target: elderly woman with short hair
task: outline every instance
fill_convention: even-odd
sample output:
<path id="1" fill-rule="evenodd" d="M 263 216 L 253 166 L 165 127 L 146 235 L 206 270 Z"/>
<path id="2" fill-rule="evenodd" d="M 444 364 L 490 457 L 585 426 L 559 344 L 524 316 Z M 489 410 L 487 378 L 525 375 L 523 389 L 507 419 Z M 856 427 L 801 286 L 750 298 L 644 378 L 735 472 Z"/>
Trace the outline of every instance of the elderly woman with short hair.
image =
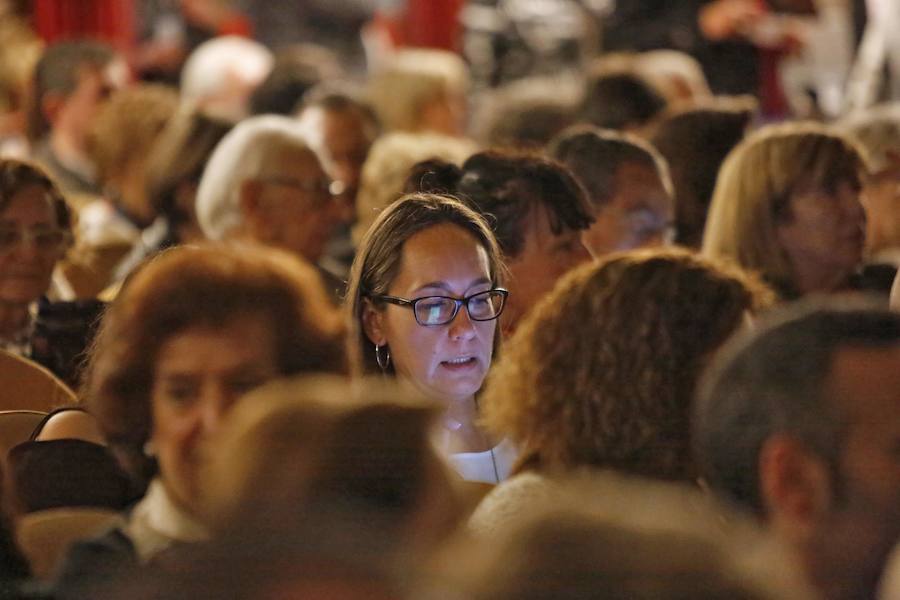
<path id="1" fill-rule="evenodd" d="M 74 549 L 60 581 L 63 590 L 80 590 L 82 585 L 126 565 L 146 562 L 175 543 L 199 541 L 208 535 L 199 518 L 199 471 L 204 463 L 202 447 L 244 393 L 271 379 L 306 372 L 344 372 L 340 318 L 332 310 L 313 269 L 284 253 L 262 247 L 212 244 L 180 247 L 162 253 L 134 273 L 104 317 L 90 360 L 84 392 L 89 409 L 96 417 L 113 453 L 128 471 L 139 489 L 150 484 L 143 499 L 128 512 L 124 526 Z"/>

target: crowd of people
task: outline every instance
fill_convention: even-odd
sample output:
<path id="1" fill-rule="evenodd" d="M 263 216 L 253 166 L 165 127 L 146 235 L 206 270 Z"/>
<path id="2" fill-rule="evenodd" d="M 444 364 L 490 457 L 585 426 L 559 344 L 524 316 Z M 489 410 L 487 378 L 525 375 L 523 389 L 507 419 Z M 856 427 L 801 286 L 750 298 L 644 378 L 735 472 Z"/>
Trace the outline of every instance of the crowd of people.
<path id="1" fill-rule="evenodd" d="M 0 126 L 0 388 L 0 598 L 86 599 L 105 598 L 276 598 L 538 600 L 555 598 L 850 600 L 900 596 L 900 368 L 900 108 L 889 103 L 828 120 L 824 109 L 767 122 L 754 95 L 720 96 L 756 88 L 744 72 L 752 44 L 745 1 L 700 3 L 695 57 L 678 43 L 629 46 L 629 3 L 599 19 L 614 48 L 574 72 L 529 74 L 495 89 L 473 85 L 469 65 L 456 53 L 435 48 L 384 49 L 362 74 L 354 57 L 299 39 L 273 50 L 248 36 L 216 35 L 197 45 L 166 78 L 103 42 L 75 39 L 20 54 L 29 77 L 0 77 L 7 112 Z M 4 418 L 30 410 L 37 419 L 17 439 L 7 433 Z M 730 49 L 741 54 L 740 68 L 722 69 Z"/>

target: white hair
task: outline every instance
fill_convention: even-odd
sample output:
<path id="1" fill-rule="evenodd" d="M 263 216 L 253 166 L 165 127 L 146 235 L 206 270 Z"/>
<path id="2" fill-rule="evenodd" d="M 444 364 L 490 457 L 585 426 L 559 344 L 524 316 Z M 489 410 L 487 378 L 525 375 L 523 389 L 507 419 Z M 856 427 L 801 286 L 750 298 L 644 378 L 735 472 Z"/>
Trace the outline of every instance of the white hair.
<path id="1" fill-rule="evenodd" d="M 305 151 L 318 160 L 317 156 L 306 140 L 296 120 L 291 118 L 277 115 L 263 115 L 248 118 L 236 125 L 216 146 L 203 172 L 196 198 L 196 212 L 198 221 L 206 237 L 213 240 L 221 240 L 228 237 L 243 224 L 240 204 L 240 191 L 242 183 L 262 174 L 265 166 L 281 153 L 288 151 Z"/>
<path id="2" fill-rule="evenodd" d="M 183 66 L 180 85 L 181 97 L 185 103 L 203 108 L 205 112 L 232 120 L 238 120 L 246 115 L 246 107 L 249 94 L 262 82 L 272 69 L 274 59 L 271 51 L 258 42 L 238 36 L 219 36 L 200 44 L 190 55 Z"/>

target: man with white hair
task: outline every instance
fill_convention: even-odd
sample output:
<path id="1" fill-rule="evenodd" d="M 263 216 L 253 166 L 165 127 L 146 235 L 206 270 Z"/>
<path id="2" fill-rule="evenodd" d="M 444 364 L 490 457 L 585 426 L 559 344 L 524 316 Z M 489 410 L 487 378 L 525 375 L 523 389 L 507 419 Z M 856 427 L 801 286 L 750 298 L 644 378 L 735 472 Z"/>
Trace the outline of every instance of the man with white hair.
<path id="1" fill-rule="evenodd" d="M 196 199 L 196 210 L 198 221 L 206 237 L 215 240 L 243 239 L 279 247 L 291 251 L 314 264 L 318 262 L 333 231 L 343 216 L 340 204 L 335 201 L 334 184 L 323 168 L 318 156 L 305 139 L 296 120 L 283 116 L 265 115 L 246 119 L 230 131 L 216 147 L 203 173 Z"/>

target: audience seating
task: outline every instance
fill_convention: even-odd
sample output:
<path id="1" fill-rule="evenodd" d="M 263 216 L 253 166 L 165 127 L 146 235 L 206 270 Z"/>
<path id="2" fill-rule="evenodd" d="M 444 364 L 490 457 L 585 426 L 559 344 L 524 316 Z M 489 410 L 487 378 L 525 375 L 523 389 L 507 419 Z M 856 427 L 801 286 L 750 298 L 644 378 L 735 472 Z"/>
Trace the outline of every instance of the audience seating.
<path id="1" fill-rule="evenodd" d="M 15 410 L 48 411 L 59 406 L 77 403 L 77 398 L 73 391 L 64 383 L 45 368 L 32 361 L 4 351 L 0 351 L 0 379 L 3 383 L 3 388 L 0 394 L 0 410 L 8 411 Z"/>
<path id="2" fill-rule="evenodd" d="M 122 522 L 122 515 L 114 510 L 93 508 L 57 508 L 30 513 L 22 516 L 16 521 L 17 539 L 19 546 L 29 563 L 34 577 L 40 579 L 48 579 L 53 573 L 60 559 L 64 557 L 71 544 L 79 540 L 97 535 Z"/>
<path id="3" fill-rule="evenodd" d="M 0 412 L 0 465 L 5 469 L 8 451 L 15 446 L 30 439 L 31 434 L 47 413 L 42 411 L 26 410 L 6 410 Z"/>

